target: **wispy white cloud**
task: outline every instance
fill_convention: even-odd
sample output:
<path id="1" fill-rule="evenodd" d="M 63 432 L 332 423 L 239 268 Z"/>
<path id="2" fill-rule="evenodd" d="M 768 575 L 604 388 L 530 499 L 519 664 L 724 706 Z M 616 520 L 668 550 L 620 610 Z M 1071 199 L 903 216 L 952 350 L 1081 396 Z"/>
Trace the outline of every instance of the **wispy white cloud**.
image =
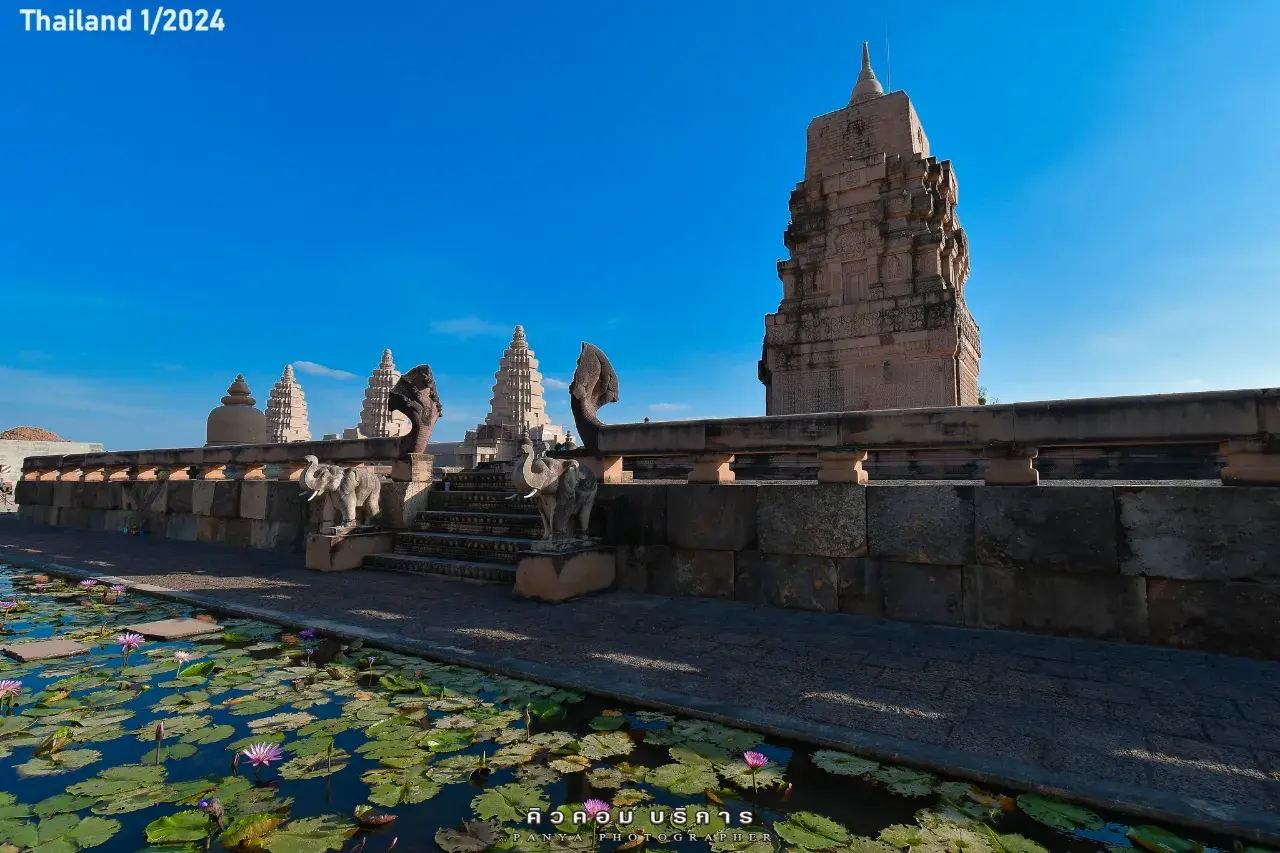
<path id="1" fill-rule="evenodd" d="M 456 319 L 432 321 L 429 326 L 432 332 L 458 337 L 487 336 L 495 336 L 511 334 L 511 330 L 507 326 L 478 318 L 474 316 Z"/>
<path id="2" fill-rule="evenodd" d="M 669 403 L 653 403 L 655 404 L 650 404 L 648 408 L 652 411 L 673 411 L 688 408 L 687 404 Z"/>
<path id="3" fill-rule="evenodd" d="M 562 389 L 567 389 L 570 383 L 551 377 L 543 377 L 543 384 L 545 388 Z"/>
<path id="4" fill-rule="evenodd" d="M 294 361 L 293 366 L 297 371 L 308 374 L 343 380 L 355 379 L 360 378 L 355 374 L 347 371 L 335 369 L 316 363 L 308 361 Z"/>

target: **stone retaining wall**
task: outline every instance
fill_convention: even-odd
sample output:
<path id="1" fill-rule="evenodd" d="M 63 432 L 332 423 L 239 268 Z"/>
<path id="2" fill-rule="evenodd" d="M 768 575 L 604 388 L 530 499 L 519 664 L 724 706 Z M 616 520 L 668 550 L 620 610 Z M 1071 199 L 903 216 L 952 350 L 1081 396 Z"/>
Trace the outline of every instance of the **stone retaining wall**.
<path id="1" fill-rule="evenodd" d="M 789 484 L 663 484 L 602 485 L 598 504 L 599 532 L 618 548 L 618 583 L 624 589 L 676 596 L 711 596 L 758 605 L 856 614 L 945 625 L 1013 629 L 1041 633 L 1160 644 L 1280 660 L 1280 489 L 1262 487 L 1058 485 L 1041 486 Z"/>

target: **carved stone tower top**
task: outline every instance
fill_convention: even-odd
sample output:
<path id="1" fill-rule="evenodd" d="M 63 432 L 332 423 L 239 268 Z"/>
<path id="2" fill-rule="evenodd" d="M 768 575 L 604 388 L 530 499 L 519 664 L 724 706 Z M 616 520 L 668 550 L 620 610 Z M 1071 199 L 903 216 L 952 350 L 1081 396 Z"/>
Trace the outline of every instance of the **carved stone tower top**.
<path id="1" fill-rule="evenodd" d="M 529 347 L 522 326 L 516 325 L 510 344 L 501 358 L 495 381 L 489 412 L 485 420 L 486 426 L 507 427 L 517 430 L 550 425 L 543 393 L 542 376 L 538 370 L 538 361 Z"/>
<path id="2" fill-rule="evenodd" d="M 254 407 L 255 401 L 242 374 L 238 374 L 221 399 L 221 406 L 212 410 L 207 419 L 206 446 L 260 444 L 266 442 L 266 427 L 264 413 Z"/>
<path id="3" fill-rule="evenodd" d="M 396 370 L 390 349 L 384 349 L 380 363 L 370 377 L 365 394 L 358 431 L 361 436 L 368 438 L 379 438 L 403 436 L 411 430 L 411 424 L 407 416 L 399 412 L 393 412 L 388 407 L 388 396 L 402 374 Z"/>
<path id="4" fill-rule="evenodd" d="M 970 266 L 967 238 L 956 214 L 958 187 L 951 163 L 931 156 L 927 137 L 905 91 L 884 92 L 871 67 L 868 45 L 863 44 L 861 72 L 846 107 L 816 118 L 809 124 L 804 178 L 790 196 L 791 221 L 783 237 L 791 256 L 777 264 L 784 292 L 777 313 L 768 315 L 759 374 L 766 389 L 766 413 L 776 414 L 977 404 L 979 333 L 963 299 Z"/>
<path id="5" fill-rule="evenodd" d="M 280 379 L 271 390 L 266 409 L 267 439 L 268 443 L 284 443 L 310 440 L 307 406 L 304 394 L 296 381 L 292 365 L 286 365 Z"/>

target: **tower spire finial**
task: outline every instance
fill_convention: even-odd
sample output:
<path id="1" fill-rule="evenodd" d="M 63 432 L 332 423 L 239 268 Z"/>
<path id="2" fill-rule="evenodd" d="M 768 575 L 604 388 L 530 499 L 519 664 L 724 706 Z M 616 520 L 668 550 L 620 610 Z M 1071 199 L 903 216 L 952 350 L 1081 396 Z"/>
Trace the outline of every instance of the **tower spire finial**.
<path id="1" fill-rule="evenodd" d="M 850 104 L 855 104 L 884 94 L 884 90 L 876 77 L 871 65 L 869 50 L 869 43 L 864 41 L 862 47 L 862 68 L 851 96 Z"/>

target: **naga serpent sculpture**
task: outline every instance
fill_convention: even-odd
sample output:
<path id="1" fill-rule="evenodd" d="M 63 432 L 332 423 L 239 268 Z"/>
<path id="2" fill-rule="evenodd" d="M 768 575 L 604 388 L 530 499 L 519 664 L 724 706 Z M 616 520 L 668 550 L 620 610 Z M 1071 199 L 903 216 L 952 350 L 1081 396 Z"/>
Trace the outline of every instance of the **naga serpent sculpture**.
<path id="1" fill-rule="evenodd" d="M 388 410 L 406 414 L 412 425 L 411 431 L 401 439 L 400 454 L 403 458 L 411 453 L 421 454 L 426 452 L 434 426 L 443 413 L 430 365 L 422 364 L 402 375 L 388 395 Z"/>
<path id="2" fill-rule="evenodd" d="M 619 387 L 617 375 L 605 354 L 591 343 L 583 342 L 575 373 L 569 389 L 571 406 L 576 428 L 586 450 L 595 451 L 599 449 L 599 431 L 603 425 L 597 416 L 598 410 L 606 404 L 619 401 Z"/>

